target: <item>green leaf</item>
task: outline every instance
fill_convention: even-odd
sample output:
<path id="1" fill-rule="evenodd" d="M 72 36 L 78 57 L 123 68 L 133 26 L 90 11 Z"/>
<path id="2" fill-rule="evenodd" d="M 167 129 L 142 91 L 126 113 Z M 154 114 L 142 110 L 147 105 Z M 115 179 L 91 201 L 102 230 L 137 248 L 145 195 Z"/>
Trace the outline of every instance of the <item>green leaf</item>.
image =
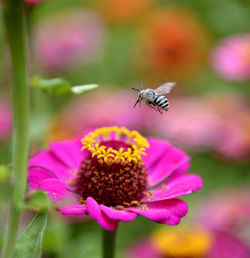
<path id="1" fill-rule="evenodd" d="M 14 258 L 39 258 L 41 255 L 42 240 L 47 221 L 47 213 L 37 213 L 37 214 L 23 233 L 21 234 L 16 243 L 14 253 Z"/>
<path id="2" fill-rule="evenodd" d="M 39 190 L 29 196 L 29 199 L 28 204 L 33 207 L 39 208 L 40 210 L 45 211 L 50 207 L 52 206 L 52 205 L 49 199 L 45 193 L 43 191 Z"/>
<path id="3" fill-rule="evenodd" d="M 71 86 L 65 79 L 61 78 L 56 78 L 46 79 L 41 77 L 37 75 L 36 75 L 31 78 L 30 83 L 32 87 L 40 89 L 44 92 L 50 94 L 63 94 L 71 91 Z"/>
<path id="4" fill-rule="evenodd" d="M 79 94 L 83 94 L 88 92 L 91 91 L 96 90 L 94 89 L 98 88 L 98 85 L 96 84 L 89 84 L 85 85 L 74 86 L 71 88 L 71 92 L 78 95 Z"/>

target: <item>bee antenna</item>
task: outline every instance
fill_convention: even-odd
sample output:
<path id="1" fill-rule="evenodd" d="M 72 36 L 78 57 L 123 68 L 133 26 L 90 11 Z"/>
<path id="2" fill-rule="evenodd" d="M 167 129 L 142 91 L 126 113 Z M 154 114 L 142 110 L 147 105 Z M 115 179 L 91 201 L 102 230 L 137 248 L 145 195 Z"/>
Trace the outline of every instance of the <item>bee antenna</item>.
<path id="1" fill-rule="evenodd" d="M 140 90 L 135 88 L 131 87 L 131 89 L 135 90 L 139 92 L 140 92 Z"/>
<path id="2" fill-rule="evenodd" d="M 144 82 L 142 82 L 141 85 L 141 90 L 143 90 L 144 86 Z"/>

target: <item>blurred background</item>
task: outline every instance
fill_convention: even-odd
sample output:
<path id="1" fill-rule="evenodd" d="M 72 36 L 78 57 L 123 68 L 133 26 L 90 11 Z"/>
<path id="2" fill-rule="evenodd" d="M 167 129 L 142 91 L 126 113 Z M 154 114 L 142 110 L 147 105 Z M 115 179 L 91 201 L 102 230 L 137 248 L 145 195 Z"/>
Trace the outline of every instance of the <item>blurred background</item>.
<path id="1" fill-rule="evenodd" d="M 180 226 L 174 227 L 161 226 L 141 217 L 129 223 L 119 223 L 117 257 L 222 257 L 247 257 L 250 239 L 250 78 L 250 2 L 246 0 L 161 0 L 39 0 L 25 0 L 28 32 L 27 37 L 30 76 L 38 74 L 44 78 L 62 77 L 73 85 L 99 83 L 99 89 L 82 96 L 74 96 L 70 94 L 48 94 L 34 88 L 31 89 L 31 155 L 46 146 L 50 141 L 74 137 L 87 130 L 102 126 L 113 125 L 120 125 L 137 130 L 145 136 L 155 136 L 166 139 L 183 149 L 191 156 L 191 172 L 201 175 L 204 181 L 204 188 L 198 193 L 185 197 L 190 209 Z M 43 257 L 100 257 L 100 229 L 96 222 L 91 221 L 86 217 L 83 222 L 64 218 L 57 213 L 51 212 L 43 243 Z M 11 99 L 9 72 L 10 61 L 1 19 L 0 34 L 0 126 L 0 245 L 2 242 L 9 192 L 7 175 L 11 156 L 11 132 L 12 128 Z M 143 81 L 146 88 L 155 88 L 168 80 L 178 83 L 168 96 L 171 109 L 163 115 L 145 106 L 133 108 L 138 95 L 131 87 L 139 88 Z M 34 213 L 28 212 L 23 215 L 21 230 L 27 225 Z"/>

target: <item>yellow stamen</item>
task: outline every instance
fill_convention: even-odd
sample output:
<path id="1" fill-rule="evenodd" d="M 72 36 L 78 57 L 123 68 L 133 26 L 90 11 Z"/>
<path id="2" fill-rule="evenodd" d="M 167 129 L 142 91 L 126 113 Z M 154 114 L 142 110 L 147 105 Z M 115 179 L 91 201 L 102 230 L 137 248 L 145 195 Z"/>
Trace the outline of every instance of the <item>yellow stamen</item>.
<path id="1" fill-rule="evenodd" d="M 105 127 L 97 129 L 93 132 L 90 133 L 81 140 L 82 146 L 82 150 L 87 149 L 92 153 L 92 157 L 97 157 L 101 164 L 103 162 L 110 164 L 116 162 L 120 162 L 124 163 L 128 162 L 132 162 L 136 163 L 141 160 L 141 155 L 146 155 L 145 148 L 149 147 L 147 140 L 136 131 L 130 131 L 124 127 L 119 127 Z M 132 146 L 132 148 L 128 148 L 125 152 L 124 148 L 120 148 L 119 151 L 116 150 L 111 147 L 107 148 L 104 146 L 100 146 L 100 143 L 103 141 L 111 140 L 112 133 L 115 137 L 115 140 L 122 140 Z"/>

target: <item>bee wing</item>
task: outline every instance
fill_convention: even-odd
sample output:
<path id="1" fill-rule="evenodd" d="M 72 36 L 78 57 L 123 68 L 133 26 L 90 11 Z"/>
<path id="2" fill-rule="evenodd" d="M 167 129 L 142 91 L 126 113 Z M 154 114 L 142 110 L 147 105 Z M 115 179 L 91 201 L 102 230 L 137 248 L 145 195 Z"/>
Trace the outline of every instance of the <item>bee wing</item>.
<path id="1" fill-rule="evenodd" d="M 174 82 L 167 82 L 169 83 L 165 83 L 160 86 L 156 89 L 155 90 L 156 93 L 161 94 L 166 94 L 170 92 L 173 87 L 174 87 L 176 83 Z"/>

